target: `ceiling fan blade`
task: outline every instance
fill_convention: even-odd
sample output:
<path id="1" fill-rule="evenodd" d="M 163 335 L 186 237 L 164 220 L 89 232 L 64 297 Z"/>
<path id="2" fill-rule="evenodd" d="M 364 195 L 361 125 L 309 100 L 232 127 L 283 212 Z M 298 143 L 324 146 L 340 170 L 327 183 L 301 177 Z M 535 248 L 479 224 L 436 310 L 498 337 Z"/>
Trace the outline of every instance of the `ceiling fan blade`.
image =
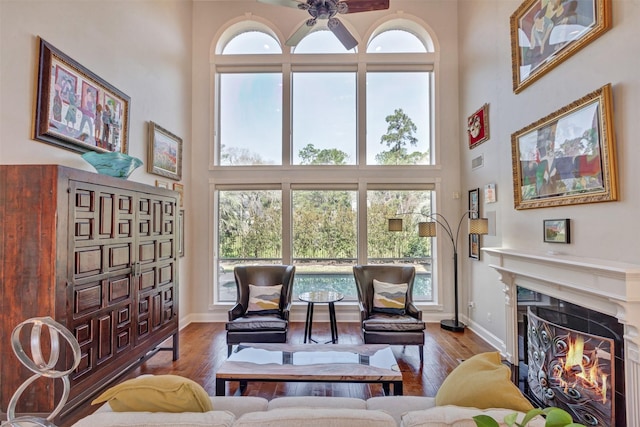
<path id="1" fill-rule="evenodd" d="M 296 31 L 285 43 L 288 46 L 296 46 L 312 29 L 316 22 L 314 21 L 310 19 L 300 26 Z M 309 21 L 313 21 L 313 23 L 309 26 Z"/>
<path id="2" fill-rule="evenodd" d="M 333 17 L 328 20 L 328 27 L 334 34 L 347 50 L 350 50 L 357 46 L 358 42 L 339 19 Z"/>
<path id="3" fill-rule="evenodd" d="M 347 3 L 347 8 L 346 12 L 341 13 L 354 13 L 370 11 L 381 10 L 389 9 L 389 0 L 343 0 L 342 2 Z"/>
<path id="4" fill-rule="evenodd" d="M 258 2 L 275 5 L 294 8 L 299 8 L 299 5 L 304 2 L 299 1 L 295 0 L 257 0 Z"/>

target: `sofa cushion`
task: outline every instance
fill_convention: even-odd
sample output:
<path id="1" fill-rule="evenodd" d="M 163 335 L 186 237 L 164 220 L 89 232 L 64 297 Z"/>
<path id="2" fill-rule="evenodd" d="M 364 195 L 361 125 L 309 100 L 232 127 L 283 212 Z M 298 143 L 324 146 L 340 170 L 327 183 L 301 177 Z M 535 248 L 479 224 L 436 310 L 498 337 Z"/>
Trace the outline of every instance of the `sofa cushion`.
<path id="1" fill-rule="evenodd" d="M 526 412 L 534 408 L 531 404 L 522 394 L 515 384 L 510 380 L 511 372 L 507 366 L 501 363 L 500 353 L 496 352 L 489 352 L 476 355 L 464 361 L 458 366 L 446 377 L 436 395 L 436 406 L 451 405 L 484 409 L 495 408 L 504 408 L 519 411 Z"/>
<path id="2" fill-rule="evenodd" d="M 210 411 L 202 413 L 189 412 L 179 413 L 126 412 L 97 412 L 86 417 L 76 423 L 71 427 L 156 427 L 160 426 L 165 427 L 171 426 L 180 427 L 232 427 L 236 418 L 232 413 L 225 411 Z"/>
<path id="3" fill-rule="evenodd" d="M 282 284 L 267 286 L 256 286 L 249 283 L 249 296 L 247 314 L 275 314 L 279 312 Z"/>
<path id="4" fill-rule="evenodd" d="M 125 381 L 107 390 L 94 400 L 92 404 L 107 402 L 115 412 L 192 412 L 205 412 L 213 410 L 210 398 L 204 388 L 194 381 L 177 375 L 148 375 Z"/>
<path id="5" fill-rule="evenodd" d="M 379 411 L 370 411 L 365 409 L 325 408 L 280 408 L 262 412 L 257 412 L 245 414 L 234 423 L 234 427 L 297 427 L 301 426 L 310 427 L 397 427 L 396 423 L 390 415 Z"/>
<path id="6" fill-rule="evenodd" d="M 255 396 L 209 396 L 216 411 L 227 411 L 233 413 L 237 419 L 238 418 L 248 412 L 263 411 L 267 410 L 269 403 L 267 399 Z"/>
<path id="7" fill-rule="evenodd" d="M 439 406 L 419 411 L 411 411 L 402 416 L 400 427 L 477 427 L 472 417 L 480 414 L 489 415 L 499 422 L 499 427 L 507 427 L 508 425 L 503 422 L 505 416 L 515 413 L 513 410 L 503 409 L 497 409 L 483 410 L 476 408 L 469 408 L 454 406 Z M 526 427 L 544 427 L 545 422 L 543 418 L 538 416 L 529 423 Z M 518 418 L 519 422 L 525 414 L 521 414 Z"/>
<path id="8" fill-rule="evenodd" d="M 384 282 L 373 279 L 373 286 L 374 290 L 372 311 L 394 314 L 405 315 L 405 310 L 406 300 L 408 287 L 407 283 L 396 284 Z"/>
<path id="9" fill-rule="evenodd" d="M 379 396 L 370 398 L 366 402 L 367 410 L 374 410 L 383 411 L 391 415 L 399 426 L 400 424 L 402 415 L 410 411 L 421 410 L 431 408 L 435 406 L 435 398 L 423 396 Z"/>
<path id="10" fill-rule="evenodd" d="M 327 396 L 293 396 L 289 397 L 279 397 L 268 402 L 268 410 L 283 408 L 289 408 L 293 407 L 302 408 L 339 408 L 362 409 L 367 409 L 367 403 L 365 400 L 358 398 L 345 397 Z"/>

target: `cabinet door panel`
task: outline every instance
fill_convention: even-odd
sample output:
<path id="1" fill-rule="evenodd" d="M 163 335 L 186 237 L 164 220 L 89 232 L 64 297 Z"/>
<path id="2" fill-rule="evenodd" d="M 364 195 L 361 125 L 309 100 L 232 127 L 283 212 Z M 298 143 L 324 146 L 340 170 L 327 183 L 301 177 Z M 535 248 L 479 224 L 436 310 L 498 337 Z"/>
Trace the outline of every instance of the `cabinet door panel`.
<path id="1" fill-rule="evenodd" d="M 76 278 L 80 278 L 97 275 L 103 273 L 103 247 L 97 246 L 78 248 L 75 253 L 75 264 L 74 273 Z"/>
<path id="2" fill-rule="evenodd" d="M 105 361 L 113 356 L 113 330 L 111 312 L 109 314 L 102 316 L 97 320 L 98 328 L 98 339 L 97 343 L 98 347 L 97 352 L 97 364 L 104 363 Z"/>
<path id="3" fill-rule="evenodd" d="M 131 298 L 131 293 L 132 287 L 130 278 L 127 274 L 127 276 L 120 278 L 111 279 L 109 282 L 109 290 L 108 303 L 111 305 L 115 303 L 121 302 L 123 300 Z"/>
<path id="4" fill-rule="evenodd" d="M 73 312 L 74 316 L 85 315 L 95 312 L 101 309 L 103 305 L 102 292 L 102 282 L 95 282 L 86 286 L 74 288 L 74 308 Z"/>

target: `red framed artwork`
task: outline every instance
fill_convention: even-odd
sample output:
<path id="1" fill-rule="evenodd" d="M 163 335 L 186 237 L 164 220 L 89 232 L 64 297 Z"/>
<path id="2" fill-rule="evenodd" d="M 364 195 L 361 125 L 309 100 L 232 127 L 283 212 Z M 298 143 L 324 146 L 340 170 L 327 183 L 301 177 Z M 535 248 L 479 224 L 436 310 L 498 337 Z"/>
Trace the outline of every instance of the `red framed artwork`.
<path id="1" fill-rule="evenodd" d="M 469 141 L 469 148 L 471 149 L 489 139 L 489 127 L 488 104 L 484 104 L 482 107 L 468 118 L 467 130 Z"/>

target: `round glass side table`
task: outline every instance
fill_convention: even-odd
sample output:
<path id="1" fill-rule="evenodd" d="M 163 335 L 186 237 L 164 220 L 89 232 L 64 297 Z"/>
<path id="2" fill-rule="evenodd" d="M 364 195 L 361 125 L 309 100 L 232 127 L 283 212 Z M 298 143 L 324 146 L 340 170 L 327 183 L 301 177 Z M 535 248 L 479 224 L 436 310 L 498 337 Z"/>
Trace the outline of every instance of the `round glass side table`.
<path id="1" fill-rule="evenodd" d="M 329 312 L 331 335 L 331 340 L 326 342 L 336 343 L 338 339 L 337 323 L 335 313 L 335 302 L 341 301 L 344 297 L 342 293 L 331 291 L 314 291 L 302 293 L 298 296 L 299 300 L 307 303 L 307 312 L 305 326 L 305 330 L 304 343 L 307 343 L 307 339 L 311 342 L 318 342 L 312 338 L 312 330 L 314 306 L 316 304 L 328 304 Z"/>

